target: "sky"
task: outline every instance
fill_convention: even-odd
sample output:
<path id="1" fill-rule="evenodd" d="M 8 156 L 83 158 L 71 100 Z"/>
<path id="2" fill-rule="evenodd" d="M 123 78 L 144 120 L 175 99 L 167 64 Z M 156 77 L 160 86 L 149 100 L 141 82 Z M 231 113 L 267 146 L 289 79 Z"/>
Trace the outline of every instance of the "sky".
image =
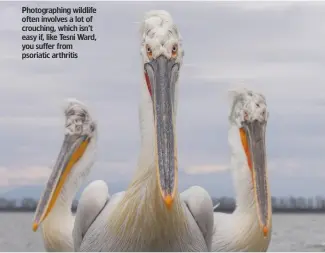
<path id="1" fill-rule="evenodd" d="M 170 13 L 182 36 L 185 54 L 181 71 L 177 120 L 177 131 L 180 175 L 179 181 L 182 190 L 194 184 L 206 188 L 212 196 L 233 195 L 232 177 L 228 168 L 230 157 L 228 142 L 228 114 L 229 106 L 227 90 L 238 87 L 244 87 L 265 94 L 270 115 L 267 130 L 267 156 L 271 193 L 275 196 L 306 196 L 323 195 L 325 176 L 324 166 L 325 136 L 323 132 L 325 121 L 325 46 L 325 2 L 287 2 L 260 3 L 250 2 L 132 2 L 102 2 L 83 4 L 97 7 L 94 24 L 97 42 L 74 42 L 75 50 L 79 55 L 79 59 L 61 60 L 21 60 L 21 2 L 0 2 L 0 132 L 2 143 L 0 162 L 0 192 L 27 186 L 44 186 L 63 141 L 64 122 L 63 107 L 65 98 L 75 97 L 87 104 L 98 123 L 98 157 L 88 180 L 104 179 L 109 185 L 118 185 L 124 189 L 130 181 L 136 168 L 137 158 L 140 148 L 140 137 L 138 119 L 138 105 L 140 97 L 140 85 L 142 81 L 139 25 L 146 11 L 154 9 L 164 9 Z M 57 3 L 37 3 L 42 7 L 54 7 L 58 6 L 77 7 L 80 3 Z M 30 2 L 29 7 L 36 6 Z"/>

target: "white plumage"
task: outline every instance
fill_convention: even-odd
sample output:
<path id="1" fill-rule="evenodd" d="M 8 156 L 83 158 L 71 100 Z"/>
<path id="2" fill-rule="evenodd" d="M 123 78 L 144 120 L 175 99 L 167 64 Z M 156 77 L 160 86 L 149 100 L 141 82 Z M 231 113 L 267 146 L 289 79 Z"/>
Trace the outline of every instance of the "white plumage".
<path id="1" fill-rule="evenodd" d="M 250 168 L 241 137 L 240 130 L 243 126 L 243 122 L 254 122 L 259 121 L 258 125 L 264 127 L 264 134 L 268 117 L 267 106 L 263 95 L 244 89 L 238 89 L 230 92 L 230 111 L 229 120 L 230 124 L 228 137 L 231 150 L 231 160 L 230 167 L 233 175 L 236 197 L 236 210 L 231 214 L 227 214 L 216 212 L 214 215 L 214 230 L 212 246 L 212 251 L 266 251 L 270 242 L 272 230 L 272 215 L 271 198 L 269 192 L 266 163 L 265 157 L 265 166 L 261 170 L 255 171 L 254 166 L 259 166 L 256 164 Z M 266 224 L 261 224 L 259 217 L 261 214 L 258 207 L 265 204 L 266 208 Z M 253 137 L 253 132 L 251 134 L 252 143 L 256 139 L 256 143 L 263 141 L 265 136 Z M 262 178 L 264 188 L 258 188 L 256 184 L 258 178 Z M 259 149 L 264 150 L 261 154 L 265 154 L 265 142 L 259 146 Z M 257 196 L 263 196 L 263 200 L 259 202 Z M 265 230 L 263 231 L 263 225 L 265 225 Z M 256 151 L 250 150 L 251 153 Z M 267 230 L 267 234 L 263 233 Z"/>
<path id="2" fill-rule="evenodd" d="M 81 102 L 71 100 L 66 110 L 66 136 L 58 160 L 36 211 L 34 227 L 42 223 L 43 237 L 47 251 L 220 251 L 266 251 L 271 237 L 272 219 L 270 198 L 266 167 L 264 136 L 268 114 L 264 96 L 244 89 L 231 92 L 231 104 L 229 138 L 231 149 L 231 167 L 235 183 L 237 207 L 233 214 L 213 213 L 212 201 L 208 193 L 201 187 L 192 187 L 181 194 L 178 193 L 177 143 L 175 131 L 178 94 L 178 76 L 184 55 L 181 36 L 169 13 L 165 11 L 151 11 L 146 14 L 141 26 L 141 52 L 144 70 L 144 81 L 141 86 L 140 122 L 141 138 L 141 148 L 137 170 L 131 183 L 126 191 L 110 196 L 106 182 L 99 180 L 93 182 L 86 187 L 80 199 L 76 217 L 72 215 L 70 208 L 76 192 L 87 175 L 95 159 L 97 128 L 85 106 Z M 259 147 L 259 151 L 254 150 L 255 145 Z"/>
<path id="3" fill-rule="evenodd" d="M 178 78 L 178 70 L 182 63 L 183 53 L 180 35 L 169 14 L 164 11 L 151 11 L 145 15 L 144 21 L 141 26 L 141 53 L 143 57 L 144 73 L 145 79 L 141 86 L 142 96 L 140 107 L 141 148 L 137 170 L 131 183 L 127 190 L 110 197 L 103 187 L 89 185 L 82 195 L 76 217 L 74 232 L 75 250 L 79 251 L 209 251 L 211 247 L 211 239 L 213 224 L 212 200 L 206 191 L 199 187 L 192 188 L 180 195 L 177 189 L 177 148 L 175 132 Z M 95 208 L 88 202 L 92 197 L 96 199 L 99 194 L 103 194 L 99 205 Z M 90 219 L 94 221 L 89 224 Z"/>
<path id="4" fill-rule="evenodd" d="M 87 177 L 94 162 L 96 152 L 97 130 L 96 124 L 92 119 L 86 106 L 76 99 L 68 99 L 65 108 L 65 136 L 60 153 L 57 160 L 36 210 L 33 228 L 35 232 L 39 225 L 42 224 L 42 233 L 46 251 L 74 251 L 72 234 L 75 218 L 71 211 L 72 202 L 78 190 Z M 80 147 L 85 144 L 79 139 L 87 137 L 89 141 L 82 155 L 77 160 L 75 156 L 80 152 Z"/>

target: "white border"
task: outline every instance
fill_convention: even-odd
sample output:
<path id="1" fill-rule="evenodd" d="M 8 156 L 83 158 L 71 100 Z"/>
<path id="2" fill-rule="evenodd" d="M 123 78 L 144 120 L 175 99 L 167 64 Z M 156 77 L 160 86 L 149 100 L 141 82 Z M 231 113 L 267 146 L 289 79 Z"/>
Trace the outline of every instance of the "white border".
<path id="1" fill-rule="evenodd" d="M 208 2 L 245 2 L 249 3 L 253 2 L 257 3 L 256 0 L 228 0 L 56 0 L 58 1 L 50 0 L 0 0 L 0 2 L 51 2 L 127 2 L 156 2 L 203 2 L 201 1 Z M 272 0 L 271 2 L 309 2 L 309 0 L 289 0 L 285 1 L 281 0 Z M 258 0 L 258 2 L 269 2 L 271 1 L 269 0 Z M 311 2 L 324 2 L 325 0 L 314 0 Z"/>

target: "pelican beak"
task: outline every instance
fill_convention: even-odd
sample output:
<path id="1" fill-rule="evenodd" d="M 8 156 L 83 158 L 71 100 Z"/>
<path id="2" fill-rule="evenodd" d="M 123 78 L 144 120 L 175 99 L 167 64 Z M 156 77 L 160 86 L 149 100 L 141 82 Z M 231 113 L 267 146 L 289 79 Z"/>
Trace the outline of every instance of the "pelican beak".
<path id="1" fill-rule="evenodd" d="M 59 155 L 52 172 L 47 183 L 45 190 L 38 204 L 35 214 L 33 225 L 33 231 L 35 232 L 38 228 L 38 227 L 51 211 L 57 199 L 61 192 L 62 188 L 68 177 L 73 167 L 78 161 L 82 156 L 88 145 L 90 138 L 86 135 L 79 136 L 75 135 L 70 135 L 66 134 Z"/>
<path id="2" fill-rule="evenodd" d="M 168 209 L 171 208 L 174 198 L 177 186 L 177 152 L 175 130 L 175 115 L 174 108 L 175 86 L 177 81 L 179 69 L 179 64 L 173 59 L 168 59 L 164 56 L 159 56 L 159 57 L 144 65 L 146 76 L 147 84 L 150 88 L 153 105 L 154 118 L 156 142 L 155 148 L 156 156 L 156 161 L 158 180 L 161 194 Z"/>
<path id="3" fill-rule="evenodd" d="M 241 139 L 244 147 L 249 167 L 251 171 L 252 175 L 252 179 L 255 196 L 257 212 L 259 221 L 264 237 L 268 237 L 267 236 L 269 232 L 271 216 L 271 199 L 269 194 L 269 190 L 267 174 L 266 161 L 265 133 L 266 127 L 266 122 L 261 122 L 257 120 L 250 122 L 244 122 L 243 126 L 240 130 Z"/>

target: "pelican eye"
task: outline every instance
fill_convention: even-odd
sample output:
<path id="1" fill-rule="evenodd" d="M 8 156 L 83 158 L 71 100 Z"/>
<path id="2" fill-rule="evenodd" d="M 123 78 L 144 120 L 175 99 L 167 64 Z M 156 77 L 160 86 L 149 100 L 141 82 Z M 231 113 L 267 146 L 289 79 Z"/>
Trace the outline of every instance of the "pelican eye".
<path id="1" fill-rule="evenodd" d="M 152 57 L 152 51 L 151 47 L 147 45 L 146 48 L 146 52 L 149 59 L 153 58 Z"/>
<path id="2" fill-rule="evenodd" d="M 178 53 L 178 47 L 175 43 L 175 45 L 173 45 L 172 50 L 172 57 L 176 57 Z"/>

